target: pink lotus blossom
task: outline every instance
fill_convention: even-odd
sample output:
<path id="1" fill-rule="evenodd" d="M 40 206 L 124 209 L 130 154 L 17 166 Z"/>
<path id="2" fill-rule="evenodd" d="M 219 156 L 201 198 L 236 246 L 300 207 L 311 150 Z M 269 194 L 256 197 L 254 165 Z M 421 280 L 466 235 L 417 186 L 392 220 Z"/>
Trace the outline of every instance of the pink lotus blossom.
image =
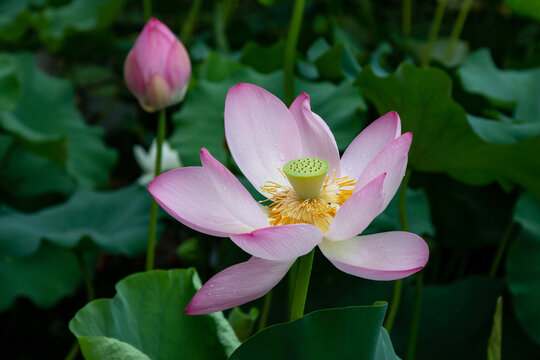
<path id="1" fill-rule="evenodd" d="M 164 24 L 155 18 L 151 18 L 146 24 L 127 57 L 124 64 L 124 76 L 127 86 L 145 110 L 151 112 L 176 104 L 182 101 L 186 92 L 191 73 L 191 65 L 188 53 L 181 42 L 177 38 Z"/>
<path id="2" fill-rule="evenodd" d="M 239 84 L 230 89 L 225 103 L 225 129 L 228 146 L 238 166 L 253 186 L 269 199 L 265 208 L 256 201 L 229 170 L 219 162 L 205 149 L 201 150 L 202 167 L 188 167 L 170 171 L 156 178 L 148 188 L 158 203 L 171 215 L 184 224 L 198 231 L 215 236 L 228 237 L 237 245 L 252 256 L 250 260 L 227 268 L 210 279 L 195 295 L 185 311 L 189 314 L 204 314 L 231 308 L 261 297 L 280 281 L 297 258 L 308 253 L 317 245 L 325 256 L 339 269 L 349 274 L 373 280 L 392 280 L 405 277 L 424 268 L 428 258 L 428 247 L 422 238 L 412 233 L 398 231 L 358 236 L 386 207 L 397 190 L 406 170 L 408 152 L 412 138 L 412 133 L 401 134 L 400 118 L 397 113 L 391 112 L 379 118 L 358 135 L 340 158 L 334 137 L 325 122 L 311 110 L 308 94 L 302 93 L 288 109 L 279 99 L 262 88 L 249 84 Z M 290 160 L 316 158 L 308 161 L 318 164 L 327 163 L 328 173 L 315 194 L 306 199 L 300 197 L 283 169 Z M 306 160 L 291 162 L 301 168 Z"/>

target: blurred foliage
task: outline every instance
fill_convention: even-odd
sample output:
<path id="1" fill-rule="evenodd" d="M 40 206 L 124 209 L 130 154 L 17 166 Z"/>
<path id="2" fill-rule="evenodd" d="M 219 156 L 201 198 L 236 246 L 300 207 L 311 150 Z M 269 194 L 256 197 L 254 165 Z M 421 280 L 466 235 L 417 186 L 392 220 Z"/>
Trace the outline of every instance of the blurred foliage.
<path id="1" fill-rule="evenodd" d="M 313 110 L 329 124 L 341 152 L 373 119 L 390 110 L 399 111 L 404 131 L 414 132 L 409 161 L 412 176 L 405 200 L 410 231 L 421 234 L 430 246 L 430 260 L 426 268 L 416 359 L 484 359 L 489 349 L 505 358 L 537 358 L 540 353 L 539 282 L 540 194 L 540 1 L 511 0 L 475 1 L 451 56 L 446 56 L 450 36 L 463 1 L 449 1 L 438 38 L 434 44 L 429 67 L 417 68 L 437 3 L 414 1 L 410 36 L 402 34 L 402 5 L 396 1 L 335 0 L 307 2 L 295 60 L 295 94 L 308 93 Z M 79 340 L 86 358 L 198 358 L 226 358 L 239 344 L 223 314 L 190 318 L 182 313 L 199 284 L 194 270 L 157 271 L 123 277 L 143 268 L 150 198 L 145 189 L 132 184 L 140 174 L 131 149 L 136 143 L 147 147 L 155 137 L 156 118 L 142 111 L 123 83 L 122 62 L 143 25 L 142 1 L 108 0 L 0 0 L 0 285 L 0 321 L 7 325 L 0 331 L 0 343 L 7 358 L 64 358 L 74 340 L 64 323 L 82 308 L 69 326 Z M 229 88 L 239 82 L 252 82 L 284 99 L 283 58 L 292 0 L 233 1 L 201 1 L 194 16 L 191 1 L 153 0 L 153 14 L 181 35 L 193 62 L 193 78 L 183 105 L 169 110 L 168 139 L 187 166 L 200 166 L 199 151 L 203 146 L 229 167 L 260 201 L 259 195 L 240 173 L 228 151 L 223 128 L 224 99 Z M 391 335 L 380 329 L 385 306 L 357 306 L 392 300 L 393 283 L 364 280 L 342 273 L 317 252 L 306 307 L 308 312 L 342 305 L 352 308 L 317 311 L 295 322 L 275 325 L 248 338 L 256 319 L 251 307 L 262 308 L 262 299 L 230 311 L 229 320 L 246 341 L 231 358 L 258 358 L 262 352 L 284 358 L 294 352 L 290 340 L 306 339 L 300 356 L 325 357 L 319 345 L 331 338 L 335 359 L 343 351 L 382 360 L 406 356 L 415 285 L 411 278 L 403 281 L 403 297 Z M 249 257 L 227 239 L 218 239 L 192 231 L 167 217 L 162 219 L 156 263 L 165 268 L 195 266 L 203 278 Z M 398 198 L 370 226 L 367 232 L 400 230 Z M 268 324 L 284 323 L 286 317 L 287 281 L 283 281 L 275 290 Z M 85 304 L 84 279 L 95 282 L 98 297 L 115 297 Z M 493 278 L 485 277 L 502 247 L 501 258 Z M 22 335 L 31 346 L 17 347 Z"/>
<path id="2" fill-rule="evenodd" d="M 5 310 L 14 302 L 17 297 L 25 297 L 30 299 L 39 307 L 46 308 L 57 304 L 62 298 L 74 294 L 82 281 L 81 269 L 78 256 L 74 251 L 71 251 L 45 243 L 39 249 L 29 256 L 23 257 L 14 256 L 4 252 L 0 252 L 0 269 L 4 275 L 0 279 L 0 310 Z M 89 252 L 85 257 L 86 266 L 93 267 L 95 260 L 95 252 Z"/>
<path id="3" fill-rule="evenodd" d="M 69 248 L 75 247 L 85 240 L 92 242 L 99 248 L 111 254 L 122 254 L 128 256 L 140 255 L 146 251 L 146 230 L 149 224 L 149 218 L 148 207 L 150 199 L 145 189 L 136 184 L 119 190 L 101 193 L 88 190 L 79 190 L 65 203 L 47 208 L 36 213 L 30 214 L 18 212 L 8 208 L 0 208 L 0 236 L 2 240 L 0 250 L 17 256 L 27 256 L 33 254 L 44 240 L 60 247 Z"/>
<path id="4" fill-rule="evenodd" d="M 540 203 L 529 194 L 525 194 L 517 203 L 514 218 L 515 222 L 521 225 L 522 229 L 521 237 L 513 243 L 509 252 L 507 266 L 508 285 L 514 301 L 513 303 L 516 316 L 520 321 L 524 328 L 537 344 L 540 344 L 540 320 L 537 305 L 540 300 L 540 265 L 538 261 L 540 254 Z"/>
<path id="5" fill-rule="evenodd" d="M 16 92 L 20 87 L 20 96 L 11 111 L 0 112 L 0 127 L 15 139 L 15 145 L 11 150 L 12 154 L 3 159 L 5 163 L 0 185 L 11 193 L 26 196 L 35 196 L 45 192 L 59 192 L 66 195 L 73 190 L 75 185 L 93 188 L 103 185 L 107 180 L 109 171 L 116 159 L 115 152 L 103 145 L 103 129 L 88 126 L 74 103 L 74 92 L 72 86 L 68 81 L 51 77 L 36 68 L 34 56 L 30 54 L 22 54 L 10 57 L 16 68 L 18 80 L 11 83 Z"/>
<path id="6" fill-rule="evenodd" d="M 409 155 L 410 166 L 414 170 L 433 172 L 445 172 L 462 181 L 477 185 L 485 184 L 495 180 L 515 182 L 521 184 L 540 198 L 540 178 L 537 173 L 540 166 L 540 158 L 531 158 L 527 156 L 540 148 L 540 135 L 521 142 L 503 145 L 486 143 L 479 138 L 468 124 L 465 110 L 451 98 L 451 78 L 444 72 L 435 68 L 421 69 L 409 64 L 403 64 L 396 72 L 385 78 L 378 78 L 369 67 L 361 72 L 357 80 L 358 85 L 368 99 L 374 102 L 381 115 L 391 110 L 397 111 L 402 119 L 403 130 L 413 132 L 414 138 Z"/>

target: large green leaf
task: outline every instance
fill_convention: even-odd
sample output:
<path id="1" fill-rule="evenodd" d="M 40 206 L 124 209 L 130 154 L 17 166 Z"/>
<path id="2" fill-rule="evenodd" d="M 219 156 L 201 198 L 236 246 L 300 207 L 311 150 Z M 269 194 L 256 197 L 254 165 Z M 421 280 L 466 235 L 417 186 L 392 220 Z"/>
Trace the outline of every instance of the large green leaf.
<path id="1" fill-rule="evenodd" d="M 145 189 L 137 185 L 133 185 L 119 190 L 101 193 L 83 189 L 78 191 L 65 203 L 47 208 L 37 212 L 29 214 L 15 211 L 6 207 L 0 207 L 0 251 L 19 256 L 27 256 L 36 252 L 42 241 L 46 240 L 58 246 L 73 248 L 84 239 L 90 239 L 102 250 L 110 253 L 134 256 L 143 253 L 146 249 L 146 240 L 149 217 L 150 196 Z"/>
<path id="2" fill-rule="evenodd" d="M 520 122 L 498 121 L 468 114 L 467 117 L 470 125 L 476 134 L 484 141 L 497 144 L 508 144 L 522 141 L 540 134 L 540 122 L 530 122 L 524 123 Z"/>
<path id="3" fill-rule="evenodd" d="M 496 180 L 519 183 L 532 191 L 536 196 L 540 197 L 540 177 L 537 172 L 540 167 L 540 157 L 531 157 L 530 154 L 537 153 L 540 148 L 540 135 L 514 144 L 492 144 L 484 142 L 472 131 L 463 108 L 451 98 L 451 78 L 441 70 L 433 68 L 421 69 L 409 64 L 402 64 L 396 72 L 384 78 L 377 77 L 369 67 L 360 73 L 357 82 L 364 95 L 375 104 L 380 114 L 393 110 L 398 112 L 402 120 L 403 131 L 413 131 L 412 147 L 409 153 L 409 160 L 411 169 L 428 172 L 446 172 L 458 179 L 473 184 L 485 184 Z"/>
<path id="4" fill-rule="evenodd" d="M 307 52 L 307 58 L 313 65 L 320 76 L 327 79 L 339 80 L 345 77 L 353 79 L 356 77 L 361 68 L 351 50 L 350 45 L 340 39 L 338 39 L 332 46 L 323 38 L 319 38 L 311 45 Z"/>
<path id="5" fill-rule="evenodd" d="M 255 70 L 264 73 L 270 73 L 282 69 L 285 49 L 285 45 L 284 41 L 278 41 L 278 42 L 268 47 L 264 47 L 254 42 L 247 43 L 242 50 L 241 62 L 249 66 Z"/>
<path id="6" fill-rule="evenodd" d="M 116 159 L 115 152 L 105 146 L 102 139 L 103 133 L 101 129 L 87 126 L 74 104 L 74 91 L 69 82 L 48 75 L 38 69 L 35 64 L 34 57 L 28 53 L 16 57 L 19 78 L 21 86 L 21 96 L 16 108 L 12 112 L 0 114 L 0 126 L 26 143 L 26 148 L 32 150 L 28 144 L 34 144 L 33 151 L 38 152 L 44 157 L 61 164 L 65 162 L 65 172 L 79 184 L 88 187 L 96 187 L 102 185 L 108 178 L 109 171 Z M 31 176 L 34 169 L 18 159 L 13 159 L 17 164 L 14 169 L 8 168 L 6 172 L 7 178 L 16 178 L 22 173 Z M 16 183 L 13 187 L 16 192 L 20 184 Z M 57 188 L 54 183 L 48 188 Z M 37 172 L 34 177 L 41 175 Z M 67 149 L 67 158 L 64 157 Z"/>
<path id="7" fill-rule="evenodd" d="M 540 68 L 524 70 L 508 70 L 502 71 L 497 68 L 488 49 L 480 49 L 470 55 L 460 68 L 458 73 L 464 88 L 468 92 L 484 96 L 489 99 L 496 105 L 509 108 L 513 108 L 515 104 L 514 119 L 526 122 L 540 122 Z"/>
<path id="8" fill-rule="evenodd" d="M 4 55 L 0 55 L 0 112 L 11 110 L 15 107 L 20 94 L 19 82 L 17 76 L 17 67 L 14 60 L 10 56 Z"/>
<path id="9" fill-rule="evenodd" d="M 229 359 L 233 360 L 256 359 L 282 359 L 286 360 L 317 359 L 328 359 L 343 360 L 347 359 L 386 360 L 395 360 L 399 359 L 394 353 L 391 342 L 386 332 L 381 326 L 386 310 L 386 305 L 369 306 L 322 310 L 311 313 L 300 319 L 288 323 L 271 326 L 251 337 L 236 350 Z"/>
<path id="10" fill-rule="evenodd" d="M 66 296 L 71 295 L 75 292 L 81 280 L 81 272 L 77 257 L 73 251 L 59 248 L 46 243 L 33 255 L 26 257 L 17 257 L 0 252 L 0 311 L 8 308 L 17 297 L 26 297 L 30 299 L 39 307 L 50 307 Z"/>
<path id="11" fill-rule="evenodd" d="M 67 194 L 74 190 L 75 186 L 72 178 L 66 173 L 65 168 L 50 159 L 35 154 L 22 148 L 21 146 L 13 146 L 5 157 L 2 170 L 2 175 L 0 178 L 0 184 L 13 195 L 26 196 L 34 196 L 50 192 L 55 192 Z M 48 151 L 53 150 L 48 147 Z M 43 143 L 39 145 L 47 145 Z"/>
<path id="12" fill-rule="evenodd" d="M 506 267 L 509 288 L 513 298 L 514 310 L 517 318 L 530 337 L 538 344 L 540 344 L 540 314 L 538 311 L 538 305 L 540 302 L 540 264 L 538 260 L 540 257 L 540 205 L 531 194 L 526 194 L 517 202 L 514 218 L 515 221 L 521 225 L 522 229 L 521 237 L 512 244 L 508 255 Z"/>
<path id="13" fill-rule="evenodd" d="M 2 0 L 0 3 L 0 39 L 4 41 L 15 41 L 23 35 L 32 24 L 35 14 L 29 9 L 33 6 L 41 6 L 45 4 L 47 0 Z"/>
<path id="14" fill-rule="evenodd" d="M 210 315 L 192 316 L 184 314 L 184 309 L 200 285 L 200 280 L 193 269 L 186 270 L 157 270 L 131 275 L 119 282 L 116 286 L 117 293 L 113 299 L 102 299 L 91 302 L 78 312 L 70 323 L 70 329 L 78 339 L 83 354 L 87 360 L 98 359 L 139 359 L 166 360 L 179 359 L 184 360 L 225 359 L 240 343 L 221 312 Z"/>
<path id="15" fill-rule="evenodd" d="M 3 164 L 3 160 L 12 145 L 14 140 L 11 136 L 3 134 L 0 134 L 0 164 L 4 165 Z"/>
<path id="16" fill-rule="evenodd" d="M 34 130 L 18 120 L 12 113 L 2 114 L 1 123 L 2 127 L 7 131 L 14 135 L 14 136 L 22 147 L 30 152 L 47 159 L 63 167 L 65 166 L 67 159 L 67 140 L 65 135 L 57 134 L 44 134 Z"/>
<path id="17" fill-rule="evenodd" d="M 540 21 L 540 0 L 504 0 L 505 4 L 516 13 L 520 15 L 530 17 Z"/>
<path id="18" fill-rule="evenodd" d="M 268 74 L 261 74 L 248 67 L 228 59 L 221 58 L 215 54 L 211 54 L 201 66 L 200 71 L 202 78 L 198 80 L 196 85 L 188 95 L 181 109 L 173 115 L 173 121 L 175 125 L 175 131 L 170 139 L 171 145 L 177 149 L 186 165 L 199 165 L 199 152 L 202 147 L 206 148 L 220 161 L 224 163 L 227 159 L 227 153 L 224 134 L 223 114 L 226 94 L 231 87 L 241 82 L 248 82 L 262 87 L 283 99 L 283 73 L 279 71 Z M 307 92 L 311 99 L 312 110 L 321 116 L 328 124 L 334 133 L 339 147 L 344 150 L 360 129 L 360 123 L 357 112 L 365 111 L 366 105 L 357 88 L 346 82 L 339 85 L 335 85 L 329 82 L 323 82 L 315 83 L 297 79 L 295 83 L 296 93 Z"/>
<path id="19" fill-rule="evenodd" d="M 435 235 L 435 230 L 431 222 L 429 202 L 425 192 L 421 189 L 407 189 L 406 194 L 406 209 L 409 231 L 418 234 Z M 402 229 L 402 225 L 400 219 L 398 202 L 400 197 L 396 195 L 382 214 L 379 215 L 369 226 L 364 233 L 376 233 L 388 231 L 397 231 Z"/>
<path id="20" fill-rule="evenodd" d="M 493 321 L 493 314 L 495 310 L 498 296 L 502 293 L 502 285 L 499 280 L 487 278 L 473 277 L 447 285 L 426 285 L 423 290 L 421 316 L 415 359 L 420 360 L 428 359 L 449 360 L 461 359 L 466 360 L 485 359 Z M 404 293 L 403 297 L 392 333 L 392 339 L 398 354 L 405 354 L 407 345 L 414 299 L 414 289 L 411 285 Z"/>
<path id="21" fill-rule="evenodd" d="M 122 8 L 126 0 L 73 0 L 69 3 L 59 8 L 47 8 L 44 12 L 44 26 L 39 29 L 42 40 L 52 48 L 57 48 L 69 31 L 76 32 L 86 32 L 107 27 L 115 20 L 117 15 Z"/>

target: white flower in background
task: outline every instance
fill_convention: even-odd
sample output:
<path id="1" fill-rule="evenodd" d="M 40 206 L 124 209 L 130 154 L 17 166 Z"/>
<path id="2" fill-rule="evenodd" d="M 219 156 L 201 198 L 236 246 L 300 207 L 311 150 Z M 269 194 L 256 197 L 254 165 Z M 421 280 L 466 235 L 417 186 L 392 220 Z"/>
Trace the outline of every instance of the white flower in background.
<path id="1" fill-rule="evenodd" d="M 157 150 L 157 144 L 155 138 L 147 152 L 141 145 L 134 145 L 133 150 L 134 156 L 143 173 L 137 180 L 140 185 L 146 186 L 154 179 L 155 165 L 155 161 Z M 163 172 L 181 167 L 182 165 L 180 157 L 178 153 L 170 147 L 169 143 L 165 139 L 163 142 L 162 148 L 161 171 Z"/>

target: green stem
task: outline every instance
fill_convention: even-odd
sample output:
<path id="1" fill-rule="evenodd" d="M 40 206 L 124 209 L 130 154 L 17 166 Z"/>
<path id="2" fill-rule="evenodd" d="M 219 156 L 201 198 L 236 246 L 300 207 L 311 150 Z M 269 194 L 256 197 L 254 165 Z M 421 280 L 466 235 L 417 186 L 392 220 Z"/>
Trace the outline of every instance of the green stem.
<path id="1" fill-rule="evenodd" d="M 427 43 L 423 51 L 421 59 L 421 66 L 426 67 L 429 63 L 435 43 L 437 39 L 442 22 L 447 2 L 447 0 L 438 0 L 438 4 L 435 13 L 430 29 Z"/>
<path id="2" fill-rule="evenodd" d="M 286 104 L 289 105 L 293 102 L 295 90 L 294 85 L 294 67 L 297 43 L 301 26 L 305 4 L 306 0 L 295 0 L 289 31 L 285 46 L 284 65 L 284 73 L 285 95 Z"/>
<path id="3" fill-rule="evenodd" d="M 384 326 L 389 333 L 391 332 L 399 306 L 402 292 L 403 280 L 399 279 L 394 282 L 394 289 L 392 299 L 390 303 L 390 308 Z M 408 187 L 410 180 L 411 174 L 411 170 L 407 170 L 401 185 L 398 202 L 399 206 L 399 213 L 401 225 L 403 231 L 408 231 L 408 223 L 406 209 L 406 191 Z"/>
<path id="4" fill-rule="evenodd" d="M 450 60 L 452 54 L 456 44 L 459 38 L 470 9 L 474 0 L 464 0 L 461 5 L 460 11 L 453 27 L 451 35 L 445 51 L 444 58 L 446 61 Z"/>
<path id="5" fill-rule="evenodd" d="M 411 325 L 408 342 L 407 353 L 406 360 L 413 360 L 415 356 L 418 335 L 420 323 L 422 301 L 423 283 L 423 271 L 416 274 L 416 280 L 414 298 L 414 305 Z"/>
<path id="6" fill-rule="evenodd" d="M 76 251 L 76 255 L 81 273 L 82 278 L 86 288 L 87 297 L 87 301 L 89 302 L 95 299 L 95 289 L 93 284 L 91 275 L 85 262 L 84 257 L 81 251 Z M 68 353 L 64 359 L 67 360 L 72 360 L 76 359 L 79 353 L 80 349 L 79 345 L 78 340 L 75 340 Z"/>
<path id="7" fill-rule="evenodd" d="M 79 251 L 76 251 L 76 254 L 78 261 L 79 266 L 83 280 L 86 289 L 87 297 L 88 302 L 89 302 L 95 299 L 95 289 L 93 285 L 92 278 L 92 277 L 84 260 L 83 254 Z"/>
<path id="8" fill-rule="evenodd" d="M 362 9 L 363 17 L 364 20 L 368 26 L 372 39 L 371 39 L 373 43 L 377 43 L 378 41 L 378 31 L 377 26 L 375 21 L 375 17 L 372 8 L 371 1 L 369 0 L 361 0 L 360 4 Z"/>
<path id="9" fill-rule="evenodd" d="M 299 260 L 297 259 L 291 267 L 288 273 L 288 289 L 287 308 L 289 311 L 289 313 L 287 313 L 287 317 L 291 316 L 290 311 L 292 307 L 292 302 L 294 297 L 295 289 L 295 285 L 298 269 Z"/>
<path id="10" fill-rule="evenodd" d="M 392 329 L 399 306 L 401 298 L 403 283 L 403 279 L 399 279 L 394 282 L 394 288 L 391 302 L 389 312 L 384 324 L 385 329 L 390 333 Z"/>
<path id="11" fill-rule="evenodd" d="M 402 15 L 402 28 L 403 34 L 406 38 L 410 35 L 411 29 L 412 7 L 412 0 L 403 0 Z"/>
<path id="12" fill-rule="evenodd" d="M 499 244 L 499 247 L 492 263 L 489 274 L 490 277 L 495 277 L 497 273 L 500 263 L 505 252 L 508 246 L 509 241 L 513 230 L 514 223 L 512 219 L 508 224 L 504 232 L 501 240 Z"/>
<path id="13" fill-rule="evenodd" d="M 258 331 L 259 331 L 263 330 L 266 326 L 270 308 L 271 307 L 272 297 L 272 290 L 271 290 L 265 295 L 264 300 L 264 302 L 262 311 L 259 323 Z"/>
<path id="14" fill-rule="evenodd" d="M 143 0 L 143 12 L 145 21 L 148 21 L 152 16 L 152 0 Z"/>
<path id="15" fill-rule="evenodd" d="M 147 251 L 146 270 L 151 270 L 154 268 L 155 248 L 157 227 L 158 213 L 159 207 L 156 201 L 152 200 L 150 215 L 150 220 Z M 164 140 L 166 127 L 166 111 L 162 109 L 159 115 L 157 135 L 157 147 L 154 176 L 156 177 L 161 174 L 161 168 L 162 146 Z"/>
<path id="16" fill-rule="evenodd" d="M 409 185 L 410 180 L 411 176 L 411 169 L 407 170 L 403 179 L 399 195 L 398 203 L 399 209 L 399 213 L 402 231 L 408 231 L 409 229 L 408 225 L 408 221 L 406 209 L 406 191 Z"/>
<path id="17" fill-rule="evenodd" d="M 216 3 L 215 7 L 214 16 L 214 36 L 218 50 L 220 52 L 225 54 L 229 52 L 230 48 L 226 34 L 227 11 L 227 5 L 224 0 Z"/>
<path id="18" fill-rule="evenodd" d="M 188 45 L 191 41 L 191 40 L 198 17 L 202 3 L 202 0 L 194 0 L 191 5 L 189 12 L 182 28 L 180 37 L 184 45 Z"/>
<path id="19" fill-rule="evenodd" d="M 305 255 L 300 258 L 299 263 L 296 280 L 295 290 L 291 307 L 290 316 L 290 321 L 295 320 L 300 318 L 303 316 L 309 283 L 312 267 L 315 249 L 314 248 L 311 252 Z"/>
<path id="20" fill-rule="evenodd" d="M 80 349 L 79 345 L 78 340 L 76 340 L 71 347 L 68 353 L 65 357 L 64 360 L 74 360 L 76 359 Z"/>

